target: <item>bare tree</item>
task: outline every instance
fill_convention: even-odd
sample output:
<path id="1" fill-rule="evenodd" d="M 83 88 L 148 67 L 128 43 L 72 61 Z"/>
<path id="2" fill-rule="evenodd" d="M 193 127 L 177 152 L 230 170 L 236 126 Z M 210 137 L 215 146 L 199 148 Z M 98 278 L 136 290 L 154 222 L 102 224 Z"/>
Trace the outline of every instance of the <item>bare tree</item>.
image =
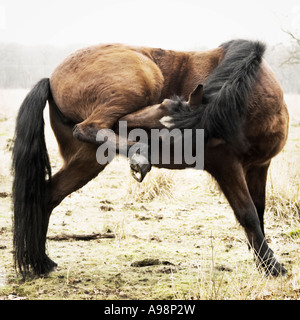
<path id="1" fill-rule="evenodd" d="M 283 32 L 284 32 L 290 36 L 291 44 L 288 49 L 288 56 L 281 64 L 281 65 L 285 65 L 286 64 L 291 65 L 300 64 L 300 37 L 294 32 L 289 31 L 287 30 L 283 30 Z"/>

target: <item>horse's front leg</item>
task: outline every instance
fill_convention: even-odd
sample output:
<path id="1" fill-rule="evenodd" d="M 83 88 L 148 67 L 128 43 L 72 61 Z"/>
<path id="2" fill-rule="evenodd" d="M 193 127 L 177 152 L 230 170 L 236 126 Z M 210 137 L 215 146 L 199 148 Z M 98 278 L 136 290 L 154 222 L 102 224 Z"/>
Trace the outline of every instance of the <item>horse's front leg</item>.
<path id="1" fill-rule="evenodd" d="M 246 182 L 244 170 L 241 163 L 229 152 L 231 151 L 224 148 L 223 152 L 211 151 L 207 151 L 205 162 L 205 169 L 214 176 L 230 204 L 237 219 L 244 229 L 246 233 L 250 246 L 253 248 L 256 259 L 257 265 L 265 270 L 266 274 L 276 276 L 287 273 L 285 269 L 275 258 L 273 252 L 269 247 L 265 239 L 257 211 L 252 199 Z"/>

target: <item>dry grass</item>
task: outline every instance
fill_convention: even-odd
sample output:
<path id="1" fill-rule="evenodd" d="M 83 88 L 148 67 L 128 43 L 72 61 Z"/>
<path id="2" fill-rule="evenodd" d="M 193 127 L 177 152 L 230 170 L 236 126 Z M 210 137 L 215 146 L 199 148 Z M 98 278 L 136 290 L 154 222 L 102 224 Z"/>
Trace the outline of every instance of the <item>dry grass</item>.
<path id="1" fill-rule="evenodd" d="M 275 160 L 276 162 L 271 166 L 268 179 L 268 183 L 267 206 L 268 210 L 276 217 L 283 219 L 288 220 L 290 224 L 295 224 L 299 223 L 300 219 L 300 187 L 299 183 L 300 179 L 300 171 L 294 168 L 298 168 L 299 162 L 294 160 L 290 161 L 282 156 L 280 158 Z"/>
<path id="2" fill-rule="evenodd" d="M 127 192 L 134 201 L 142 202 L 143 201 L 150 201 L 156 198 L 172 198 L 173 194 L 174 181 L 173 176 L 174 178 L 174 173 L 167 170 L 162 169 L 152 168 L 150 172 L 147 175 L 142 183 L 139 183 L 130 176 L 128 178 L 128 188 Z"/>
<path id="3" fill-rule="evenodd" d="M 293 225 L 299 225 L 300 217 L 300 169 L 299 165 L 300 161 L 300 96 L 291 95 L 286 97 L 286 101 L 289 108 L 290 118 L 290 127 L 288 140 L 282 152 L 272 160 L 271 166 L 269 172 L 267 190 L 267 208 L 274 216 L 284 220 Z"/>

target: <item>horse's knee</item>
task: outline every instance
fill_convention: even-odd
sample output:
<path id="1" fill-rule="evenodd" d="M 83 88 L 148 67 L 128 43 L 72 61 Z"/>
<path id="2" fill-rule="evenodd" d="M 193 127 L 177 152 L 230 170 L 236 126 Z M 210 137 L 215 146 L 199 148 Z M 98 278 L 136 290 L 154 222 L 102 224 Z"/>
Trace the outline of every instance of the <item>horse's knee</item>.
<path id="1" fill-rule="evenodd" d="M 73 127 L 72 134 L 73 132 L 73 137 L 79 140 L 80 140 L 81 136 L 82 138 L 82 133 L 78 125 L 76 125 Z"/>
<path id="2" fill-rule="evenodd" d="M 91 126 L 87 125 L 84 125 L 78 124 L 73 127 L 73 135 L 76 139 L 81 140 L 86 140 L 89 136 L 93 136 L 95 135 L 93 131 Z"/>
<path id="3" fill-rule="evenodd" d="M 80 141 L 85 142 L 92 143 L 96 144 L 96 138 L 98 130 L 96 127 L 91 124 L 87 125 L 78 124 L 73 127 L 73 137 Z"/>
<path id="4" fill-rule="evenodd" d="M 253 231 L 260 227 L 260 223 L 254 207 L 252 206 L 250 207 L 245 209 L 238 212 L 235 212 L 237 218 L 242 227 L 246 230 Z"/>

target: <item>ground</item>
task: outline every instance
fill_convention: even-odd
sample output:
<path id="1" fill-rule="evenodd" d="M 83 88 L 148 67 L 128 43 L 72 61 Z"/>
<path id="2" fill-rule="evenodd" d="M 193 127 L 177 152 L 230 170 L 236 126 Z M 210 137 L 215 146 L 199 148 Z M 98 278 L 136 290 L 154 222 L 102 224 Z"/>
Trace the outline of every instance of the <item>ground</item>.
<path id="1" fill-rule="evenodd" d="M 267 278 L 256 268 L 252 253 L 248 248 L 243 230 L 236 221 L 232 211 L 226 200 L 220 193 L 209 176 L 203 172 L 190 169 L 182 171 L 153 170 L 140 187 L 131 177 L 127 160 L 118 157 L 95 179 L 80 190 L 67 197 L 51 216 L 47 244 L 49 256 L 58 264 L 58 269 L 47 277 L 28 279 L 25 283 L 13 268 L 11 191 L 12 177 L 10 172 L 11 150 L 16 112 L 25 94 L 26 90 L 1 90 L 0 95 L 0 150 L 0 299 L 194 299 L 300 299 L 300 204 L 299 200 L 300 118 L 300 96 L 286 96 L 292 118 L 289 139 L 284 151 L 274 159 L 269 175 L 266 215 L 266 233 L 268 243 L 288 271 L 287 277 Z M 47 142 L 53 173 L 59 169 L 61 162 L 56 143 L 50 128 L 46 109 L 45 117 Z M 79 235 L 104 234 L 111 237 L 89 240 L 52 240 L 63 233 Z M 155 190 L 166 191 L 155 197 Z M 154 191 L 152 196 L 147 193 L 150 188 Z"/>

